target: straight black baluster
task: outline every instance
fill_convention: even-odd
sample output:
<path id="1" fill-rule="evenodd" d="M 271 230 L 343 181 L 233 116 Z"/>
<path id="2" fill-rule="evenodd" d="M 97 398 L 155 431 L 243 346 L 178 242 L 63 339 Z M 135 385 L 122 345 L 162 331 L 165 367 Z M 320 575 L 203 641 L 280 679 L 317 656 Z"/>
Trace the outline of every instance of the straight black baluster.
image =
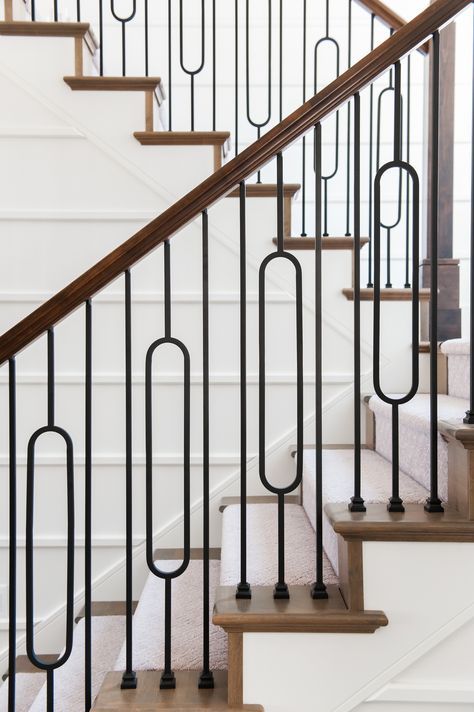
<path id="1" fill-rule="evenodd" d="M 36 0 L 31 0 L 31 15 L 32 21 L 36 21 Z"/>
<path id="2" fill-rule="evenodd" d="M 301 220 L 302 221 L 301 234 L 302 238 L 306 236 L 306 136 L 303 136 L 302 141 L 302 179 L 301 183 L 302 187 L 302 200 L 301 207 L 302 213 Z M 302 39 L 303 55 L 302 78 L 302 103 L 304 104 L 306 100 L 306 86 L 307 76 L 306 63 L 307 41 L 307 0 L 303 0 L 303 34 Z"/>
<path id="3" fill-rule="evenodd" d="M 126 270 L 124 275 L 125 281 L 125 406 L 126 412 L 125 435 L 126 459 L 125 471 L 126 485 L 126 590 L 126 668 L 122 676 L 121 689 L 135 689 L 137 685 L 137 677 L 133 667 L 133 498 L 133 454 L 132 431 L 132 319 L 131 292 L 131 277 L 130 270 Z"/>
<path id="4" fill-rule="evenodd" d="M 470 341 L 471 345 L 470 352 L 470 407 L 465 416 L 464 423 L 469 424 L 474 424 L 474 348 L 471 347 L 474 343 L 474 52 L 473 55 L 472 86 L 471 146 L 471 224 L 470 247 Z M 474 21 L 473 23 L 473 37 L 474 35 Z"/>
<path id="5" fill-rule="evenodd" d="M 203 331 L 203 669 L 200 676 L 199 683 L 199 689 L 209 689 L 214 687 L 214 677 L 210 669 L 209 628 L 210 624 L 209 613 L 210 600 L 209 593 L 210 584 L 209 575 L 209 444 L 209 297 L 209 270 L 208 265 L 209 245 L 208 214 L 206 210 L 202 214 L 202 309 Z"/>
<path id="6" fill-rule="evenodd" d="M 239 0 L 235 0 L 234 13 L 234 25 L 235 23 L 234 32 L 234 78 L 235 86 L 234 90 L 235 98 L 234 100 L 235 106 L 235 156 L 237 156 L 239 152 L 238 139 L 239 141 L 239 88 L 238 84 L 239 80 L 239 33 L 238 29 L 239 17 Z"/>
<path id="7" fill-rule="evenodd" d="M 410 54 L 407 58 L 407 88 L 406 92 L 407 100 L 407 119 L 406 142 L 406 159 L 407 163 L 410 163 L 411 155 L 411 58 Z M 409 258 L 410 244 L 410 180 L 407 174 L 406 191 L 406 236 L 405 279 L 405 283 L 404 287 L 408 289 L 411 285 L 409 276 L 410 262 Z"/>
<path id="8" fill-rule="evenodd" d="M 100 46 L 99 65 L 99 73 L 102 77 L 104 73 L 104 43 L 103 20 L 103 0 L 99 0 L 99 42 Z"/>
<path id="9" fill-rule="evenodd" d="M 439 31 L 433 33 L 432 82 L 431 94 L 432 98 L 431 117 L 432 122 L 431 129 L 432 140 L 431 153 L 431 185 L 430 196 L 431 218 L 430 253 L 431 264 L 430 275 L 430 494 L 425 506 L 427 512 L 444 512 L 438 492 L 438 343 L 438 223 L 439 201 L 439 128 L 440 94 L 439 84 L 440 78 L 440 52 Z"/>
<path id="10" fill-rule="evenodd" d="M 323 560 L 323 535 L 322 526 L 323 518 L 322 495 L 323 474 L 322 469 L 322 415 L 323 411 L 322 388 L 322 164 L 322 137 L 321 124 L 317 123 L 314 133 L 315 198 L 315 460 L 316 482 L 316 499 L 315 503 L 316 515 L 316 580 L 311 589 L 311 595 L 313 599 L 323 599 L 329 597 L 324 583 Z"/>
<path id="11" fill-rule="evenodd" d="M 8 712 L 15 712 L 16 706 L 16 648 L 17 614 L 17 467 L 16 444 L 16 363 L 13 357 L 9 362 L 9 625 L 8 642 L 9 646 L 8 663 Z"/>
<path id="12" fill-rule="evenodd" d="M 280 0 L 279 13 L 279 121 L 281 122 L 283 118 L 283 0 Z"/>
<path id="13" fill-rule="evenodd" d="M 47 388 L 48 394 L 48 426 L 54 426 L 55 414 L 55 389 L 54 376 L 55 366 L 54 343 L 54 333 L 53 329 L 49 329 L 47 333 L 48 363 L 47 362 L 48 374 Z"/>
<path id="14" fill-rule="evenodd" d="M 212 121 L 213 131 L 216 131 L 216 101 L 217 97 L 216 90 L 216 0 L 213 0 L 212 5 Z"/>
<path id="15" fill-rule="evenodd" d="M 92 306 L 89 299 L 86 303 L 85 343 L 85 496 L 85 539 L 84 562 L 85 598 L 85 712 L 89 712 L 92 705 L 92 633 L 91 626 L 92 580 L 92 453 Z"/>
<path id="16" fill-rule="evenodd" d="M 368 207 L 368 234 L 369 238 L 368 251 L 368 273 L 367 288 L 373 288 L 372 273 L 372 259 L 373 247 L 372 243 L 373 233 L 373 122 L 374 94 L 374 86 L 372 82 L 369 91 L 369 110 L 370 114 L 369 119 L 369 184 Z M 375 43 L 375 14 L 371 14 L 371 51 L 373 51 Z"/>
<path id="17" fill-rule="evenodd" d="M 171 0 L 168 0 L 168 130 L 172 132 L 172 92 L 173 88 L 172 81 L 172 5 Z"/>
<path id="18" fill-rule="evenodd" d="M 121 17 L 115 10 L 115 0 L 111 0 L 111 12 L 113 16 L 117 21 L 121 23 L 122 49 L 122 76 L 126 77 L 126 24 L 134 18 L 136 14 L 137 0 L 132 0 L 132 9 L 129 15 L 125 17 Z"/>
<path id="19" fill-rule="evenodd" d="M 180 23 L 179 27 L 180 35 L 180 64 L 182 71 L 190 77 L 191 105 L 191 131 L 194 131 L 195 123 L 195 77 L 203 70 L 205 62 L 205 0 L 201 0 L 201 55 L 200 62 L 195 69 L 190 69 L 185 65 L 184 58 L 184 23 L 183 0 L 180 0 Z"/>
<path id="20" fill-rule="evenodd" d="M 240 230 L 240 370 L 240 581 L 237 587 L 236 598 L 241 599 L 251 599 L 251 588 L 247 580 L 247 354 L 247 324 L 246 301 L 246 189 L 245 182 L 241 182 L 239 188 L 240 214 L 239 226 Z"/>
<path id="21" fill-rule="evenodd" d="M 267 0 L 268 23 L 267 28 L 268 35 L 267 40 L 267 109 L 266 114 L 260 122 L 252 118 L 251 104 L 250 99 L 250 4 L 250 0 L 246 0 L 246 113 L 248 122 L 257 129 L 257 140 L 261 135 L 261 130 L 271 121 L 272 91 L 272 0 Z M 261 172 L 258 171 L 257 183 L 261 183 Z"/>
<path id="22" fill-rule="evenodd" d="M 59 17 L 58 8 L 58 0 L 54 0 L 54 4 L 53 2 L 54 8 L 54 21 L 57 22 L 58 22 Z"/>
<path id="23" fill-rule="evenodd" d="M 346 170 L 347 174 L 346 179 L 346 231 L 345 236 L 347 237 L 351 236 L 350 227 L 350 206 L 351 184 L 351 103 L 348 101 L 347 108 L 347 143 L 346 166 Z M 348 0 L 348 70 L 352 64 L 352 0 Z"/>
<path id="24" fill-rule="evenodd" d="M 360 258 L 361 214 L 360 210 L 361 192 L 360 187 L 361 177 L 360 173 L 361 167 L 360 134 L 360 94 L 355 94 L 354 99 L 354 254 L 353 258 L 354 270 L 354 495 L 349 506 L 350 511 L 363 513 L 366 509 L 361 493 L 361 344 L 360 295 Z"/>
<path id="25" fill-rule="evenodd" d="M 148 0 L 144 0 L 144 41 L 145 63 L 145 76 L 149 76 L 149 15 Z"/>
<path id="26" fill-rule="evenodd" d="M 164 627 L 165 637 L 164 660 L 164 670 L 161 677 L 160 688 L 163 689 L 174 689 L 176 686 L 176 682 L 174 673 L 172 669 L 171 650 L 171 641 L 172 629 L 171 625 L 172 605 L 172 586 L 170 578 L 165 578 L 165 623 Z"/>
<path id="27" fill-rule="evenodd" d="M 47 696 L 46 705 L 46 712 L 54 712 L 54 670 L 48 669 L 46 673 L 46 698 Z"/>
<path id="28" fill-rule="evenodd" d="M 80 22 L 81 20 L 81 4 L 80 0 L 77 0 L 76 7 L 76 18 L 77 22 Z"/>

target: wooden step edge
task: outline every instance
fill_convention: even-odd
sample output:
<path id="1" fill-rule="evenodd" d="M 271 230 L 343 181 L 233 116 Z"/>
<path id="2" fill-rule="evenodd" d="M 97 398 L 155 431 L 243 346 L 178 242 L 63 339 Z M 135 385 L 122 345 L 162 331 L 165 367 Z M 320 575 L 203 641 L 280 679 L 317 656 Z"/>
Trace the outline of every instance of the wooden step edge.
<path id="1" fill-rule="evenodd" d="M 154 560 L 183 560 L 184 552 L 183 548 L 159 548 L 154 550 Z M 190 551 L 190 560 L 203 560 L 203 555 L 204 551 L 203 548 L 196 548 L 192 547 Z M 217 547 L 211 547 L 209 550 L 209 560 L 221 560 L 221 549 Z"/>
<path id="2" fill-rule="evenodd" d="M 153 710 L 169 710 L 175 712 L 207 712 L 226 712 L 231 709 L 235 712 L 263 712 L 264 708 L 260 705 L 256 704 L 229 703 L 228 696 L 227 671 L 214 671 L 214 689 L 198 690 L 198 682 L 200 671 L 175 671 L 176 681 L 176 690 L 159 690 L 161 671 L 137 671 L 137 690 L 120 690 L 122 676 L 121 672 L 111 672 L 107 674 L 92 708 L 92 712 L 108 712 L 112 710 L 134 712 L 149 712 Z"/>
<path id="3" fill-rule="evenodd" d="M 381 301 L 412 301 L 412 290 L 407 288 L 383 288 L 381 291 Z M 371 288 L 361 288 L 361 301 L 373 301 L 374 290 Z M 419 296 L 420 302 L 429 301 L 430 299 L 430 289 L 419 289 Z M 350 301 L 354 300 L 354 288 L 344 288 L 342 291 L 343 295 Z"/>
<path id="4" fill-rule="evenodd" d="M 51 22 L 29 21 L 0 21 L 0 35 L 11 36 L 26 36 L 61 37 L 84 38 L 89 35 L 91 41 L 96 42 L 89 23 L 75 22 Z"/>
<path id="5" fill-rule="evenodd" d="M 277 198 L 277 185 L 268 183 L 246 183 L 246 193 L 247 197 L 264 198 Z M 301 184 L 284 184 L 284 197 L 290 198 L 294 198 L 301 188 Z M 232 198 L 240 198 L 240 191 L 238 187 L 231 192 L 226 196 Z"/>
<path id="6" fill-rule="evenodd" d="M 69 87 L 75 91 L 135 91 L 154 92 L 156 93 L 161 84 L 161 77 L 134 77 L 80 76 L 65 76 L 64 80 Z"/>
<path id="7" fill-rule="evenodd" d="M 247 497 L 247 504 L 276 504 L 279 498 L 275 495 L 256 495 Z M 223 513 L 228 506 L 236 505 L 240 505 L 241 500 L 240 496 L 234 496 L 232 497 L 222 497 L 220 503 L 219 508 L 219 512 Z M 285 495 L 285 504 L 301 504 L 301 497 L 298 495 Z"/>
<path id="8" fill-rule="evenodd" d="M 388 625 L 388 619 L 382 611 L 350 611 L 347 607 L 337 585 L 328 586 L 328 600 L 312 600 L 310 593 L 310 586 L 290 586 L 290 600 L 273 600 L 273 586 L 252 587 L 252 598 L 248 600 L 237 600 L 235 596 L 235 587 L 221 585 L 217 590 L 213 619 L 213 623 L 221 627 L 229 634 L 257 632 L 271 632 L 275 633 L 298 632 L 329 633 L 373 633 L 379 628 Z"/>
<path id="9" fill-rule="evenodd" d="M 323 250 L 332 250 L 336 251 L 345 250 L 354 250 L 354 237 L 343 237 L 325 237 L 321 238 L 321 245 Z M 284 248 L 287 250 L 315 250 L 316 237 L 284 237 Z M 360 237 L 360 248 L 364 247 L 369 241 L 369 237 Z M 273 238 L 273 244 L 278 245 L 278 238 Z"/>
<path id="10" fill-rule="evenodd" d="M 20 655 L 16 657 L 15 666 L 15 673 L 22 673 L 30 674 L 34 673 L 44 673 L 44 670 L 37 667 L 30 661 L 27 655 Z M 48 663 L 54 663 L 59 657 L 60 653 L 54 654 L 49 653 L 45 654 L 38 654 L 38 658 Z M 4 682 L 9 677 L 9 670 L 1 677 Z"/>
<path id="11" fill-rule="evenodd" d="M 134 137 L 138 140 L 141 145 L 172 146 L 218 146 L 223 147 L 230 139 L 230 132 L 192 132 L 164 131 L 139 131 L 134 133 Z"/>
<path id="12" fill-rule="evenodd" d="M 474 425 L 465 424 L 460 416 L 459 418 L 447 420 L 440 420 L 438 424 L 438 429 L 445 439 L 451 439 L 456 441 L 463 445 L 466 450 L 474 450 Z"/>
<path id="13" fill-rule="evenodd" d="M 346 504 L 329 504 L 325 506 L 325 511 L 336 533 L 341 535 L 345 539 L 357 539 L 365 541 L 405 541 L 428 542 L 474 542 L 474 521 L 469 521 L 458 511 L 450 507 L 446 507 L 445 512 L 432 514 L 426 512 L 423 504 L 405 504 L 405 513 L 389 513 L 385 504 L 368 504 L 366 513 L 351 513 Z"/>
<path id="14" fill-rule="evenodd" d="M 117 616 L 122 616 L 126 615 L 126 601 L 93 601 L 91 605 L 91 613 L 92 617 Z M 77 623 L 85 617 L 85 607 L 83 607 L 75 618 L 75 622 Z M 132 601 L 132 610 L 134 614 L 138 604 L 138 601 Z"/>

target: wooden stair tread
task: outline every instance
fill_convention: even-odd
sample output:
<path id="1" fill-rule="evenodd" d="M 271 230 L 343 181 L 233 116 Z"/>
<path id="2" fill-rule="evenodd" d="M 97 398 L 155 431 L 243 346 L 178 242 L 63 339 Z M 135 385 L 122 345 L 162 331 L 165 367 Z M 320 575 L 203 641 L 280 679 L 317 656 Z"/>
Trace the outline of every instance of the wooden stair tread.
<path id="1" fill-rule="evenodd" d="M 183 131 L 141 131 L 134 133 L 135 138 L 143 145 L 155 145 L 159 146 L 168 145 L 172 146 L 183 145 L 190 146 L 188 145 L 202 146 L 206 145 L 213 146 L 223 146 L 230 140 L 230 132 L 216 131 Z"/>
<path id="2" fill-rule="evenodd" d="M 354 250 L 354 237 L 343 237 L 322 237 L 321 240 L 323 250 Z M 287 250 L 315 250 L 316 237 L 284 237 L 284 248 Z M 360 237 L 360 246 L 361 248 L 369 242 L 369 237 Z M 277 246 L 278 239 L 273 237 L 273 243 Z"/>
<path id="3" fill-rule="evenodd" d="M 176 671 L 176 690 L 159 690 L 160 671 L 138 671 L 138 682 L 136 690 L 121 690 L 120 685 L 122 676 L 121 672 L 112 672 L 108 673 L 92 708 L 93 712 L 107 712 L 111 710 L 127 710 L 135 712 L 152 712 L 156 710 L 168 710 L 188 712 L 198 712 L 208 710 L 215 712 L 223 712 L 230 710 L 252 712 L 263 712 L 264 708 L 260 705 L 236 705 L 230 706 L 227 701 L 227 671 L 214 671 L 215 688 L 211 690 L 199 690 L 197 686 L 200 671 Z"/>
<path id="4" fill-rule="evenodd" d="M 80 77 L 72 76 L 65 76 L 64 80 L 72 90 L 85 91 L 152 91 L 161 90 L 161 77 L 153 77 L 91 76 L 84 76 Z"/>
<path id="5" fill-rule="evenodd" d="M 126 601 L 93 601 L 91 605 L 91 614 L 93 617 L 104 616 L 124 616 L 126 613 Z M 81 619 L 85 617 L 85 607 L 83 607 L 75 618 L 75 622 L 78 623 Z M 139 601 L 132 601 L 132 609 L 134 613 Z"/>
<path id="6" fill-rule="evenodd" d="M 252 184 L 246 184 L 246 193 L 247 197 L 272 198 L 277 198 L 277 184 L 263 183 L 256 184 L 250 183 Z M 293 198 L 299 191 L 302 185 L 298 184 L 284 184 L 284 196 Z M 227 195 L 227 197 L 236 198 L 240 198 L 240 191 L 238 187 Z"/>
<path id="7" fill-rule="evenodd" d="M 90 27 L 89 23 L 68 22 L 50 22 L 28 21 L 0 21 L 0 35 L 21 36 L 65 37 L 83 37 L 90 32 Z"/>
<path id="8" fill-rule="evenodd" d="M 385 504 L 367 504 L 367 513 L 351 513 L 346 504 L 328 504 L 324 509 L 335 531 L 344 537 L 357 538 L 366 541 L 411 541 L 434 542 L 474 542 L 474 521 L 469 521 L 456 510 L 447 507 L 444 513 L 435 513 L 431 514 L 425 511 L 424 505 L 416 504 L 405 504 L 405 513 L 389 513 Z"/>
<path id="9" fill-rule="evenodd" d="M 312 600 L 309 586 L 290 586 L 290 600 L 273 600 L 273 587 L 252 587 L 252 600 L 235 599 L 235 587 L 225 586 L 219 587 L 216 594 L 216 601 L 213 618 L 213 623 L 222 627 L 228 632 L 317 632 L 350 633 L 373 633 L 376 629 L 388 625 L 388 620 L 382 611 L 348 611 L 338 586 L 332 584 L 328 589 L 329 598 L 325 600 Z"/>
<path id="10" fill-rule="evenodd" d="M 381 291 L 381 301 L 412 301 L 412 289 L 404 288 L 383 288 Z M 361 301 L 373 301 L 374 290 L 371 288 L 361 288 Z M 429 301 L 430 297 L 430 289 L 419 289 L 419 297 L 420 301 Z M 345 297 L 350 301 L 354 300 L 354 288 L 346 288 L 342 290 Z"/>
<path id="11" fill-rule="evenodd" d="M 25 673 L 29 674 L 34 673 L 44 673 L 44 671 L 32 664 L 27 655 L 18 655 L 15 664 L 16 668 L 15 673 Z M 42 660 L 48 663 L 52 663 L 56 661 L 59 657 L 59 653 L 57 654 L 39 654 L 38 657 Z M 8 674 L 8 670 L 2 677 L 3 681 L 7 679 L 9 672 Z"/>

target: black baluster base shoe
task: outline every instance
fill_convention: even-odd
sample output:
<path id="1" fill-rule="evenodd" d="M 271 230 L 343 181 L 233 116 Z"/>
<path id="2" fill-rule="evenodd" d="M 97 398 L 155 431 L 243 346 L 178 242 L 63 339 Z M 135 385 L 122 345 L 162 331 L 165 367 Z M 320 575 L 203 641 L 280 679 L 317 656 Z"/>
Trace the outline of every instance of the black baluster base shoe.
<path id="1" fill-rule="evenodd" d="M 349 511 L 357 513 L 358 512 L 362 512 L 362 513 L 367 511 L 364 502 L 364 500 L 360 497 L 353 496 L 349 505 L 348 506 Z"/>
<path id="2" fill-rule="evenodd" d="M 203 671 L 200 676 L 198 686 L 199 689 L 214 689 L 214 677 L 212 671 Z"/>
<path id="3" fill-rule="evenodd" d="M 424 508 L 426 512 L 431 513 L 443 513 L 444 511 L 440 498 L 433 498 L 429 497 L 426 501 Z"/>
<path id="4" fill-rule="evenodd" d="M 391 497 L 387 506 L 387 510 L 392 513 L 401 513 L 405 512 L 405 508 L 403 505 L 403 500 L 399 497 Z"/>
<path id="5" fill-rule="evenodd" d="M 311 598 L 314 600 L 321 600 L 328 599 L 328 595 L 325 583 L 323 583 L 314 582 L 311 587 Z"/>
<path id="6" fill-rule="evenodd" d="M 252 598 L 251 588 L 249 583 L 244 582 L 243 584 L 242 582 L 237 585 L 236 594 L 236 599 L 245 599 L 247 600 Z"/>
<path id="7" fill-rule="evenodd" d="M 463 423 L 466 424 L 470 424 L 474 425 L 474 411 L 466 411 L 466 415 L 463 420 Z"/>
<path id="8" fill-rule="evenodd" d="M 130 672 L 124 672 L 123 677 L 122 675 L 121 689 L 137 689 L 137 677 L 136 672 L 132 671 Z"/>
<path id="9" fill-rule="evenodd" d="M 288 586 L 286 583 L 278 583 L 274 585 L 273 598 L 277 600 L 288 600 L 290 597 Z"/>
<path id="10" fill-rule="evenodd" d="M 160 681 L 160 689 L 176 689 L 176 679 L 173 671 L 169 672 L 163 672 Z"/>

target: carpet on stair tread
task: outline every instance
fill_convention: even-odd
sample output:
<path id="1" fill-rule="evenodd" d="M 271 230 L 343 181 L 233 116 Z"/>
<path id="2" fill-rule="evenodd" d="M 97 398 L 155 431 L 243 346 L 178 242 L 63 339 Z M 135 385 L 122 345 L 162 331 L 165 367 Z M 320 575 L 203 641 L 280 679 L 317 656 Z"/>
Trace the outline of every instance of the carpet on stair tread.
<path id="1" fill-rule="evenodd" d="M 278 579 L 278 557 L 277 504 L 248 504 L 247 509 L 247 580 L 252 585 L 266 586 L 273 585 Z M 285 507 L 285 580 L 290 585 L 309 585 L 315 581 L 315 533 L 302 506 L 288 503 Z M 223 515 L 221 559 L 221 585 L 236 585 L 240 579 L 240 505 L 232 505 L 225 509 Z M 338 584 L 338 578 L 325 554 L 323 560 L 325 583 L 330 584 Z"/>
<path id="2" fill-rule="evenodd" d="M 31 705 L 46 681 L 45 673 L 18 673 L 16 676 L 16 691 L 15 695 L 16 701 L 15 712 L 29 712 Z M 0 686 L 0 712 L 8 712 L 8 692 L 9 678 Z"/>
<path id="3" fill-rule="evenodd" d="M 411 402 L 399 406 L 399 441 L 404 446 L 399 448 L 400 468 L 411 477 L 428 489 L 430 484 L 430 394 L 417 394 Z M 387 459 L 391 460 L 392 440 L 391 406 L 380 400 L 377 396 L 372 396 L 369 402 L 369 407 L 374 413 L 376 420 L 376 451 Z M 438 395 L 438 420 L 462 418 L 469 405 L 467 400 L 445 395 Z M 439 433 L 438 438 L 438 470 L 439 492 L 441 499 L 445 501 L 447 497 L 448 464 L 447 451 L 447 445 Z"/>
<path id="4" fill-rule="evenodd" d="M 447 357 L 448 363 L 448 391 L 449 395 L 460 398 L 469 399 L 470 385 L 470 342 L 462 339 L 452 339 L 441 344 L 441 352 Z"/>
<path id="5" fill-rule="evenodd" d="M 73 650 L 69 659 L 62 667 L 56 670 L 54 676 L 55 712 L 84 712 L 84 661 L 85 627 L 83 618 L 74 629 L 74 639 Z M 125 618 L 121 616 L 92 617 L 92 693 L 95 698 L 107 673 L 112 670 L 124 639 L 125 633 Z M 44 684 L 31 707 L 29 712 L 43 712 L 46 708 L 46 687 Z"/>
<path id="6" fill-rule="evenodd" d="M 324 450 L 322 454 L 323 476 L 323 505 L 330 503 L 348 503 L 353 494 L 354 484 L 354 451 L 347 449 L 339 450 Z M 387 502 L 391 494 L 392 467 L 390 462 L 373 450 L 361 450 L 361 459 L 362 495 L 367 503 Z M 303 456 L 303 504 L 309 520 L 314 528 L 316 519 L 315 515 L 316 483 L 315 450 L 306 449 Z M 429 491 L 412 478 L 400 470 L 400 493 L 406 503 L 424 503 Z M 325 514 L 323 514 L 323 539 L 325 552 L 335 571 L 338 572 L 338 553 L 337 536 Z"/>
<path id="7" fill-rule="evenodd" d="M 172 665 L 174 670 L 202 670 L 203 593 L 202 588 L 203 563 L 199 560 L 191 560 L 187 569 L 182 575 L 172 581 Z M 165 581 L 150 573 L 140 598 L 134 618 L 133 626 L 133 664 L 135 670 L 161 670 L 164 666 L 164 601 Z M 227 637 L 224 631 L 210 623 L 210 668 L 216 670 L 227 669 Z M 216 589 L 219 584 L 220 561 L 210 560 L 210 613 L 211 621 Z M 177 568 L 182 561 L 157 561 L 159 568 L 170 571 Z M 115 664 L 116 671 L 123 669 L 125 661 L 125 644 Z"/>

